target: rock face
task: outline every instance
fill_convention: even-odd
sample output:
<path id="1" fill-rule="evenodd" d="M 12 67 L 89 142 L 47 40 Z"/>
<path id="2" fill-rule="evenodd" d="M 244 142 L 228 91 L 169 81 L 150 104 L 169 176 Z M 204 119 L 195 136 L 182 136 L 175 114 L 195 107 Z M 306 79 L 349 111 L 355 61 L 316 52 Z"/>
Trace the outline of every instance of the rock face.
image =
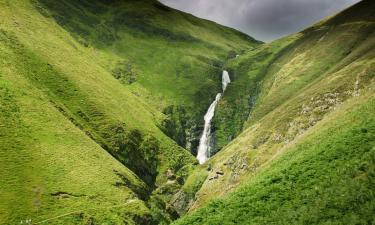
<path id="1" fill-rule="evenodd" d="M 194 202 L 194 197 L 187 193 L 182 190 L 179 191 L 179 192 L 174 195 L 171 201 L 171 203 L 173 206 L 176 212 L 181 216 L 185 215 L 188 210 Z"/>
<path id="2" fill-rule="evenodd" d="M 288 129 L 286 134 L 283 138 L 278 136 L 274 136 L 273 140 L 283 140 L 287 143 L 294 139 L 297 136 L 302 134 L 322 120 L 325 115 L 330 112 L 333 111 L 348 98 L 359 95 L 360 91 L 358 87 L 358 81 L 355 82 L 355 91 L 348 90 L 340 92 L 329 92 L 322 94 L 318 96 L 312 97 L 303 104 L 300 109 L 300 112 L 298 112 L 298 117 L 294 118 L 288 125 Z"/>
<path id="3" fill-rule="evenodd" d="M 215 173 L 218 175 L 224 175 L 224 172 L 220 170 Z"/>
<path id="4" fill-rule="evenodd" d="M 181 146 L 187 149 L 194 155 L 196 154 L 196 149 L 199 143 L 199 139 L 200 131 L 199 127 L 197 123 L 197 119 L 193 119 L 195 118 L 187 112 L 192 111 L 182 106 L 178 106 L 170 105 L 163 110 L 163 113 L 168 117 L 161 123 L 161 129 L 166 135 L 170 137 L 174 140 Z"/>
<path id="5" fill-rule="evenodd" d="M 176 176 L 173 172 L 172 170 L 168 169 L 167 172 L 167 178 L 169 181 L 173 181 L 176 180 Z"/>
<path id="6" fill-rule="evenodd" d="M 208 181 L 214 180 L 219 178 L 219 176 L 220 175 L 216 174 L 214 175 L 208 179 L 210 180 Z"/>

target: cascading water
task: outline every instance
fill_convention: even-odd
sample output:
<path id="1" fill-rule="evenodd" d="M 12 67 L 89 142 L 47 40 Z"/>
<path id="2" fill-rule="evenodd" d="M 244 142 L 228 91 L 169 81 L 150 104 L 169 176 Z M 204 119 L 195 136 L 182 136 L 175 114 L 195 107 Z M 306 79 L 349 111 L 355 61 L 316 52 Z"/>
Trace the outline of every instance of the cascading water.
<path id="1" fill-rule="evenodd" d="M 204 128 L 199 144 L 197 158 L 198 159 L 200 164 L 203 164 L 209 157 L 210 148 L 211 140 L 211 122 L 214 115 L 215 109 L 216 106 L 220 99 L 222 94 L 220 93 L 218 94 L 217 94 L 215 99 L 213 103 L 210 106 L 207 112 L 204 117 L 205 125 L 204 123 Z"/>
<path id="2" fill-rule="evenodd" d="M 204 128 L 199 144 L 197 158 L 198 159 L 200 164 L 201 164 L 205 163 L 210 156 L 211 148 L 212 148 L 211 131 L 211 122 L 214 116 L 216 106 L 220 100 L 226 89 L 229 83 L 231 82 L 230 77 L 228 72 L 224 70 L 222 74 L 222 87 L 223 93 L 218 93 L 216 96 L 215 100 L 213 101 L 204 117 L 205 125 L 204 123 Z"/>
<path id="3" fill-rule="evenodd" d="M 223 93 L 224 93 L 229 83 L 231 82 L 229 74 L 226 70 L 224 70 L 222 76 L 222 85 Z"/>

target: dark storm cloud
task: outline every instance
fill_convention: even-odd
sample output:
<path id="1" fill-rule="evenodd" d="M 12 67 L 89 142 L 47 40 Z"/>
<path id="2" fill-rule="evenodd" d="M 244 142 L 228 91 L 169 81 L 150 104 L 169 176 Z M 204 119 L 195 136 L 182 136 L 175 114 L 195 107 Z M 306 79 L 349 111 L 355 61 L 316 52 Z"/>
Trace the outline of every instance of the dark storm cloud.
<path id="1" fill-rule="evenodd" d="M 338 12 L 360 0 L 159 0 L 163 3 L 174 8 L 191 13 L 197 16 L 215 21 L 221 24 L 236 28 L 260 40 L 267 41 L 273 40 L 288 34 L 296 32 L 316 22 L 325 17 Z"/>

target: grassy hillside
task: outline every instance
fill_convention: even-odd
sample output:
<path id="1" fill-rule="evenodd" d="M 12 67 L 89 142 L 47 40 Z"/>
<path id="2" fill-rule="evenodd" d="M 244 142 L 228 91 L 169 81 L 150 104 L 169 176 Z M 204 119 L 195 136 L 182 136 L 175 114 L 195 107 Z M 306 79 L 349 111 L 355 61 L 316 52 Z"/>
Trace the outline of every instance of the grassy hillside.
<path id="1" fill-rule="evenodd" d="M 328 126 L 335 126 L 339 117 L 328 116 L 333 112 L 344 114 L 350 107 L 346 107 L 352 99 L 364 95 L 373 96 L 374 68 L 375 27 L 374 18 L 374 4 L 370 1 L 364 1 L 355 6 L 302 32 L 256 48 L 231 61 L 226 65 L 230 70 L 234 80 L 219 105 L 219 110 L 215 118 L 216 134 L 218 144 L 226 147 L 204 165 L 198 168 L 188 179 L 194 186 L 189 185 L 178 194 L 185 202 L 189 202 L 185 209 L 195 210 L 217 197 L 232 191 L 244 182 L 261 179 L 262 173 L 268 173 L 267 165 L 273 163 L 273 160 L 294 149 L 296 144 L 307 142 L 308 134 L 313 132 L 320 137 L 324 137 L 326 133 L 318 128 L 324 119 Z M 353 138 L 353 143 L 346 143 L 358 149 L 367 150 L 367 143 L 356 142 Z M 336 143 L 345 134 L 338 131 L 330 140 L 333 147 Z M 346 129 L 354 129 L 369 118 L 348 124 Z M 230 139 L 225 138 L 236 135 L 242 126 L 243 132 L 226 146 Z M 317 160 L 314 168 L 329 166 L 323 161 Z M 373 106 L 366 97 L 357 104 Z M 223 218 L 232 213 L 224 210 L 217 218 Z M 210 204 L 201 211 L 216 210 L 215 206 Z M 325 148 L 311 146 L 312 151 L 320 151 Z M 353 163 L 362 160 L 357 156 L 353 156 Z M 334 169 L 331 174 L 325 174 L 333 179 L 336 173 Z M 372 108 L 362 115 L 369 117 Z M 265 207 L 271 207 L 271 202 L 264 202 Z M 317 146 L 323 140 L 315 138 Z M 256 213 L 256 209 L 250 209 L 249 214 Z M 354 187 L 346 187 L 351 191 L 356 192 Z M 288 169 L 290 164 L 280 165 Z M 343 207 L 348 206 L 352 203 L 346 202 Z M 339 190 L 340 185 L 331 188 Z M 249 192 L 249 198 L 252 198 L 253 192 Z M 201 218 L 203 214 L 197 213 L 197 217 Z M 247 224 L 251 222 L 244 215 Z M 246 195 L 242 188 L 241 196 Z M 326 178 L 317 176 L 317 180 Z"/>
<path id="2" fill-rule="evenodd" d="M 375 220 L 374 214 L 375 206 L 374 198 L 375 162 L 375 122 L 373 114 L 375 107 L 375 99 L 372 91 L 363 95 L 355 98 L 339 109 L 339 111 L 328 116 L 304 138 L 288 148 L 287 152 L 267 165 L 251 179 L 233 193 L 221 199 L 215 200 L 191 215 L 185 217 L 173 224 L 304 224 L 373 224 Z"/>
<path id="3" fill-rule="evenodd" d="M 43 221 L 47 224 L 69 224 L 90 222 L 101 223 L 108 221 L 115 223 L 126 221 L 137 224 L 137 219 L 148 221 L 152 216 L 142 200 L 147 194 L 147 186 L 129 170 L 112 157 L 64 116 L 49 99 L 47 95 L 33 85 L 27 78 L 30 74 L 19 60 L 16 52 L 8 46 L 10 37 L 2 30 L 0 34 L 0 104 L 0 163 L 1 167 L 0 174 L 0 224 L 19 224 L 31 219 L 34 225 Z M 113 212 L 112 208 L 118 209 Z M 59 218 L 48 220 L 55 217 Z"/>
<path id="4" fill-rule="evenodd" d="M 20 1 L 0 1 L 2 16 L 0 23 L 0 110 L 0 177 L 0 224 L 17 224 L 31 219 L 33 223 L 60 224 L 120 224 L 148 224 L 160 221 L 168 222 L 175 216 L 174 209 L 165 204 L 179 188 L 196 162 L 193 156 L 164 133 L 171 134 L 176 130 L 184 135 L 188 129 L 195 129 L 191 138 L 193 142 L 199 132 L 200 113 L 189 109 L 205 108 L 211 94 L 220 88 L 219 67 L 227 58 L 228 52 L 247 48 L 257 42 L 238 32 L 167 8 L 154 1 L 57 1 Z M 179 124 L 186 124 L 185 113 L 189 116 L 190 127 L 179 128 Z M 171 116 L 177 109 L 184 113 L 180 116 Z M 204 85 L 215 88 L 202 89 Z M 180 139 L 186 144 L 187 137 Z M 195 100 L 204 95 L 200 102 Z M 111 31 L 116 35 L 111 38 Z"/>
<path id="5" fill-rule="evenodd" d="M 299 33 L 256 48 L 237 59 L 233 60 L 226 65 L 232 73 L 234 81 L 220 104 L 216 118 L 216 134 L 219 149 L 223 147 L 239 134 L 245 123 L 250 124 L 260 120 L 264 116 L 288 100 L 313 82 L 338 70 L 354 58 L 353 52 L 360 47 L 373 32 L 373 4 L 369 1 L 364 1 L 359 4 L 326 21 L 317 24 Z M 372 46 L 361 46 L 365 49 L 370 50 Z"/>
<path id="6" fill-rule="evenodd" d="M 268 44 L 263 44 L 235 30 L 171 9 L 154 0 L 60 0 L 15 0 L 0 2 L 0 175 L 0 224 L 167 224 L 190 211 L 175 224 L 323 224 L 374 224 L 374 148 L 375 122 L 373 113 L 375 108 L 374 84 L 375 64 L 375 6 L 373 1 L 366 0 L 301 32 Z M 199 166 L 192 153 L 196 150 L 203 123 L 203 115 L 217 92 L 221 90 L 221 71 L 228 69 L 233 80 L 219 104 L 213 122 L 218 153 L 205 164 Z"/>
<path id="7" fill-rule="evenodd" d="M 261 92 L 260 85 L 267 73 L 269 68 L 277 58 L 285 52 L 301 35 L 292 35 L 292 36 L 272 42 L 271 44 L 266 44 L 253 49 L 245 54 L 234 60 L 229 61 L 226 66 L 230 74 L 232 81 L 230 86 L 226 92 L 224 97 L 219 104 L 214 120 L 215 134 L 216 140 L 215 153 L 224 147 L 244 130 L 244 123 L 248 120 L 250 112 L 251 112 L 258 101 L 258 96 Z"/>
<path id="8" fill-rule="evenodd" d="M 203 115 L 217 92 L 220 90 L 220 79 L 223 62 L 237 53 L 260 43 L 239 32 L 171 9 L 162 5 L 157 1 L 80 1 L 66 0 L 57 2 L 50 0 L 39 0 L 34 2 L 37 9 L 48 18 L 52 18 L 69 32 L 78 41 L 89 48 L 93 47 L 101 51 L 102 66 L 136 95 L 143 99 L 150 105 L 167 114 L 168 118 L 160 125 L 164 131 L 182 146 L 194 151 L 197 146 L 203 120 Z"/>

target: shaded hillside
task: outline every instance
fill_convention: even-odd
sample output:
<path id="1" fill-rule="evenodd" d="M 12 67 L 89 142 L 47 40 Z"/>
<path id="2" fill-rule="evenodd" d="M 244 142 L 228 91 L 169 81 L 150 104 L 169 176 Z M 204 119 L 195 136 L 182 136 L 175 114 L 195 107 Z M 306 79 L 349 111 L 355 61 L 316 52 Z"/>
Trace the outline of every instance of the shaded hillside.
<path id="1" fill-rule="evenodd" d="M 292 223 L 294 217 L 297 224 L 304 223 L 304 210 L 313 212 L 317 203 L 322 212 L 333 210 L 332 214 L 312 214 L 307 223 L 324 223 L 328 221 L 340 223 L 346 220 L 351 210 L 354 199 L 346 198 L 322 197 L 343 192 L 350 193 L 365 201 L 363 208 L 358 205 L 358 211 L 353 210 L 353 222 L 356 217 L 361 225 L 372 219 L 373 200 L 371 188 L 373 163 L 372 159 L 373 119 L 374 74 L 375 22 L 374 4 L 370 1 L 364 1 L 349 9 L 302 32 L 256 48 L 226 64 L 232 74 L 234 80 L 220 104 L 215 120 L 217 143 L 225 148 L 209 161 L 191 174 L 174 204 L 180 205 L 183 201 L 191 203 L 186 208 L 199 211 L 176 224 L 211 224 L 221 219 L 229 224 L 235 222 L 260 224 L 281 221 L 286 224 Z M 310 178 L 307 172 L 293 173 L 303 168 L 303 162 L 307 162 L 313 172 L 321 169 L 325 172 Z M 351 175 L 362 162 L 367 165 L 363 172 L 363 180 L 358 180 Z M 307 190 L 314 190 L 316 184 L 321 197 L 313 197 L 304 203 L 300 200 L 311 193 Z M 277 206 L 281 210 L 261 220 L 263 212 L 270 212 Z M 204 206 L 214 198 L 233 192 L 227 197 Z M 237 135 L 240 127 L 244 129 L 241 134 L 227 145 L 230 140 L 225 138 Z M 249 185 L 236 189 L 241 183 L 259 182 L 255 186 Z M 356 102 L 359 111 L 348 113 Z M 335 180 L 327 190 L 325 185 L 328 179 Z M 326 159 L 319 156 L 325 151 L 331 155 Z M 294 197 L 286 196 L 288 190 L 293 187 L 297 190 L 290 190 Z M 276 186 L 270 185 L 269 180 L 274 180 Z M 348 183 L 347 187 L 342 187 L 341 183 Z M 351 169 L 345 170 L 346 162 Z M 297 180 L 289 179 L 293 175 Z M 301 207 L 301 211 L 292 212 Z M 285 221 L 280 215 L 286 215 Z M 242 216 L 233 212 L 237 210 Z M 255 206 L 251 207 L 253 199 Z M 363 125 L 364 132 L 360 133 Z"/>
<path id="2" fill-rule="evenodd" d="M 0 196 L 0 224 L 17 224 L 31 219 L 33 223 L 72 224 L 121 223 L 134 224 L 167 223 L 176 216 L 174 210 L 166 203 L 185 181 L 187 176 L 197 162 L 191 154 L 166 135 L 166 121 L 171 121 L 172 128 L 184 133 L 185 129 L 179 128 L 180 118 L 173 120 L 171 116 L 163 113 L 169 105 L 184 107 L 184 102 L 190 107 L 210 102 L 209 95 L 213 89 L 209 89 L 202 102 L 195 102 L 202 87 L 193 83 L 220 88 L 220 80 L 214 75 L 221 70 L 218 65 L 225 61 L 229 51 L 243 49 L 255 42 L 246 36 L 233 30 L 167 8 L 153 1 L 48 1 L 1 1 L 0 6 L 2 17 L 0 24 L 0 110 L 0 174 L 2 178 Z M 198 112 L 186 110 L 192 118 L 193 127 L 199 134 Z M 231 36 L 233 40 L 223 38 L 224 34 Z M 184 88 L 185 83 L 193 89 Z M 188 74 L 185 67 L 193 72 Z M 171 20 L 175 15 L 178 20 Z"/>
<path id="3" fill-rule="evenodd" d="M 148 195 L 148 187 L 128 169 L 112 157 L 67 118 L 44 92 L 33 85 L 29 78 L 34 70 L 42 71 L 30 64 L 26 67 L 25 61 L 20 61 L 17 49 L 22 50 L 24 56 L 29 56 L 28 60 L 33 60 L 34 65 L 40 63 L 39 59 L 24 49 L 13 38 L 11 43 L 6 33 L 1 29 L 0 34 L 0 98 L 0 150 L 0 178 L 0 224 L 18 224 L 30 219 L 34 223 L 46 220 L 55 224 L 101 222 L 112 220 L 115 224 L 124 221 L 132 222 L 136 218 L 141 218 L 145 221 L 151 221 L 151 213 L 142 200 Z M 58 219 L 48 220 L 65 214 L 69 214 Z M 116 207 L 119 211 L 113 212 L 111 207 Z M 43 63 L 42 68 L 46 68 L 47 63 Z M 8 46 L 12 43 L 13 47 Z"/>
<path id="4" fill-rule="evenodd" d="M 168 224 L 176 220 L 175 224 L 374 224 L 374 179 L 375 101 L 374 93 L 375 55 L 375 6 L 373 1 L 366 0 L 301 32 L 268 44 L 263 44 L 235 30 L 172 9 L 152 0 L 60 0 L 16 0 L 0 2 L 0 167 L 0 224 Z M 221 91 L 221 72 L 228 68 L 232 81 L 219 104 L 214 119 L 214 132 L 218 153 L 204 165 L 199 165 L 194 155 L 202 129 L 203 115 L 217 92 Z"/>
<path id="5" fill-rule="evenodd" d="M 97 48 L 102 51 L 103 65 L 120 82 L 126 86 L 136 95 L 143 99 L 149 104 L 166 114 L 168 118 L 160 125 L 165 133 L 171 137 L 179 144 L 194 152 L 197 146 L 203 120 L 203 114 L 220 87 L 220 76 L 223 64 L 227 59 L 248 48 L 252 45 L 257 46 L 258 42 L 239 32 L 216 24 L 212 22 L 199 19 L 192 16 L 169 8 L 156 1 L 80 1 L 66 0 L 57 2 L 49 0 L 34 1 L 38 10 L 48 18 L 52 18 L 69 32 L 78 41 L 85 46 Z"/>

